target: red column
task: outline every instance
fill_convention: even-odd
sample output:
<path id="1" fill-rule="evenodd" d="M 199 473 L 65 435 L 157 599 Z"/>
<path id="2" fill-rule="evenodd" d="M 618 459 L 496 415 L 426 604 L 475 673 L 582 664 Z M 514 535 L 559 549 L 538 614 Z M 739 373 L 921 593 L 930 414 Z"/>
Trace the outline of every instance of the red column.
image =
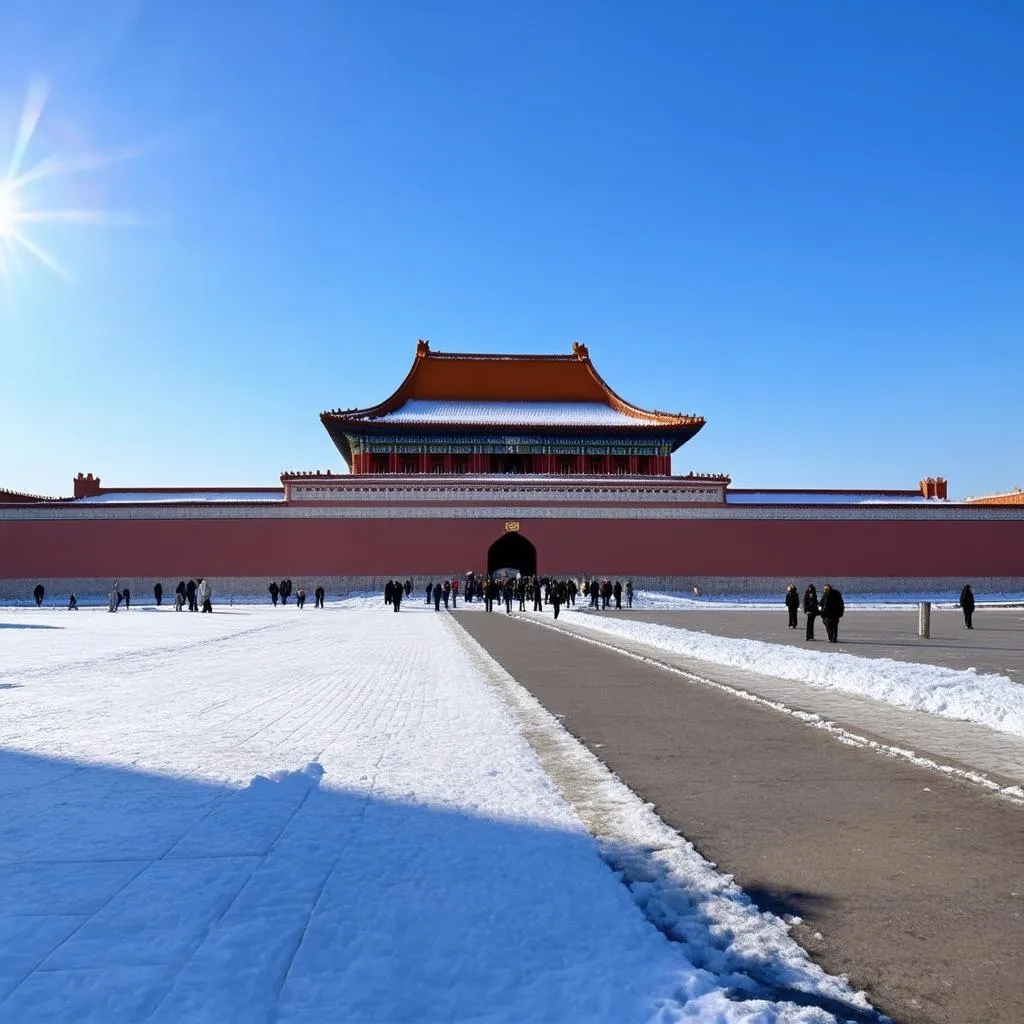
<path id="1" fill-rule="evenodd" d="M 628 473 L 631 475 L 637 475 L 639 472 L 639 457 L 635 454 L 630 454 L 628 458 Z"/>
<path id="2" fill-rule="evenodd" d="M 388 472 L 397 474 L 401 471 L 401 458 L 399 454 L 393 452 L 388 455 Z"/>

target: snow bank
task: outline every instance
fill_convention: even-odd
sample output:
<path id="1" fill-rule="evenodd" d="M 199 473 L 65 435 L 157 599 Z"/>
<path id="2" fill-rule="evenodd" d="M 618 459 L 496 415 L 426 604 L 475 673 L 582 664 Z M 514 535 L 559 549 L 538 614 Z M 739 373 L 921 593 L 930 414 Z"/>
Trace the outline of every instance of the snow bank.
<path id="1" fill-rule="evenodd" d="M 637 591 L 634 595 L 633 608 L 670 611 L 703 610 L 735 610 L 740 611 L 763 610 L 779 611 L 784 608 L 782 595 L 711 595 L 694 598 L 691 593 L 675 592 Z M 844 594 L 845 603 L 860 610 L 915 610 L 920 602 L 929 602 L 938 610 L 957 608 L 957 596 L 946 592 L 894 593 Z M 978 606 L 1024 605 L 1024 594 L 1018 593 L 986 594 L 978 600 Z"/>
<path id="2" fill-rule="evenodd" d="M 1013 735 L 1024 736 L 1024 687 L 1005 676 L 879 658 L 871 659 L 838 652 L 809 651 L 760 641 L 729 638 L 668 626 L 570 611 L 571 621 L 603 633 L 648 644 L 659 649 L 706 662 L 869 697 L 948 718 L 978 723 Z"/>

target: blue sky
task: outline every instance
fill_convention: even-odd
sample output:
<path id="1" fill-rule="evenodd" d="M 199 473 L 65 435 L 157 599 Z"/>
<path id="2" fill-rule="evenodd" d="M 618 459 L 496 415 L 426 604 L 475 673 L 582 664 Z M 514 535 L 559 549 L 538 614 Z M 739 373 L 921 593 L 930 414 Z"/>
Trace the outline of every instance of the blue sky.
<path id="1" fill-rule="evenodd" d="M 16 117 L 34 75 L 49 80 L 49 100 L 25 162 L 92 151 L 124 157 L 87 171 L 41 181 L 22 203 L 129 214 L 134 224 L 35 226 L 32 236 L 74 274 L 72 284 L 26 255 L 0 284 L 0 487 L 66 494 L 75 471 L 94 471 L 109 485 L 273 485 L 282 469 L 341 467 L 317 415 L 325 408 L 378 403 L 406 374 L 418 336 L 440 350 L 566 352 L 580 339 L 614 389 L 642 406 L 704 414 L 708 426 L 675 456 L 674 469 L 730 472 L 737 487 L 914 487 L 921 475 L 947 475 L 953 497 L 1024 485 L 1020 339 L 1024 322 L 1024 61 L 1024 6 L 1007 2 L 537 3 L 163 2 L 7 0 L 0 8 L 0 175 L 6 166 Z"/>

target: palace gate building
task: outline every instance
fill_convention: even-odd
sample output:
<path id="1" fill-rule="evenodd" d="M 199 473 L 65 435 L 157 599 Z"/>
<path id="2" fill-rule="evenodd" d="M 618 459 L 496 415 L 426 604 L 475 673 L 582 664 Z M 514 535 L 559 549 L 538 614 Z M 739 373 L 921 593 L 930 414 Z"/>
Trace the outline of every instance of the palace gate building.
<path id="1" fill-rule="evenodd" d="M 263 592 L 270 579 L 288 577 L 309 589 L 321 582 L 331 594 L 378 586 L 387 578 L 414 578 L 418 587 L 431 579 L 503 569 L 546 575 L 630 577 L 637 586 L 716 592 L 775 592 L 787 582 L 832 581 L 850 591 L 950 589 L 972 580 L 978 592 L 1024 589 L 1024 506 L 951 502 L 942 478 L 927 478 L 914 490 L 831 491 L 749 490 L 734 488 L 724 473 L 671 475 L 671 455 L 705 426 L 701 416 L 642 409 L 616 394 L 598 374 L 583 344 L 562 355 L 491 355 L 435 352 L 421 340 L 409 373 L 391 397 L 370 408 L 325 411 L 320 418 L 349 472 L 284 472 L 277 488 L 105 488 L 98 477 L 78 473 L 71 498 L 50 498 L 0 490 L 0 598 L 26 598 L 38 581 L 51 593 L 106 593 L 115 579 L 144 595 L 160 579 L 166 589 L 179 579 L 208 577 L 219 595 Z"/>

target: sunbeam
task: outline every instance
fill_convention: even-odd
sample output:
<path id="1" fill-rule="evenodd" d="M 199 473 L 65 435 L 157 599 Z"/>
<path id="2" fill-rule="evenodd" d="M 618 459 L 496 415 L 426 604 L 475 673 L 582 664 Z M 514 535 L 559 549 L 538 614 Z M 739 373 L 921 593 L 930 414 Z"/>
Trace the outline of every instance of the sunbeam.
<path id="1" fill-rule="evenodd" d="M 24 106 L 13 138 L 5 177 L 0 180 L 0 277 L 10 278 L 21 265 L 19 254 L 23 251 L 66 280 L 73 281 L 73 277 L 54 255 L 26 233 L 26 225 L 123 225 L 137 223 L 135 218 L 98 209 L 41 207 L 33 204 L 30 187 L 46 179 L 85 173 L 138 155 L 139 149 L 127 147 L 107 153 L 89 152 L 67 155 L 47 154 L 26 167 L 26 159 L 35 139 L 38 147 L 37 131 L 44 115 L 48 91 L 46 83 L 40 79 L 33 79 L 29 86 Z"/>

